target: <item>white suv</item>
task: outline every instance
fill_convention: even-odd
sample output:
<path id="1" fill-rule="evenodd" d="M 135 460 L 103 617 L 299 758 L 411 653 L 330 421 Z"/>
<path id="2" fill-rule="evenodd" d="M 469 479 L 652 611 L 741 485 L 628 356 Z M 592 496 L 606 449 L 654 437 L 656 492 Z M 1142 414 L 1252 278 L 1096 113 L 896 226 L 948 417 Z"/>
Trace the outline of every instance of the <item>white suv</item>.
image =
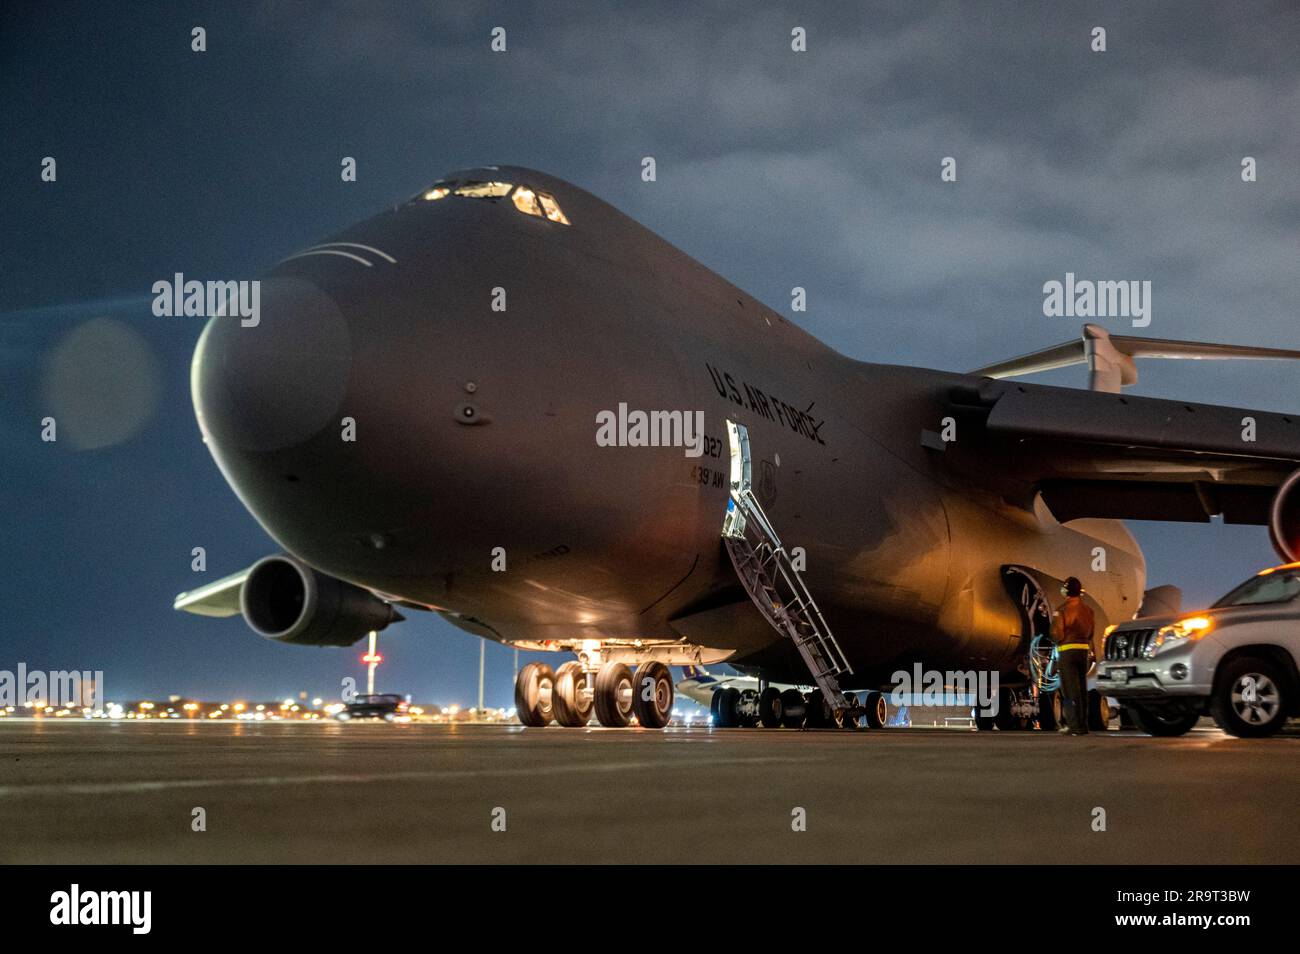
<path id="1" fill-rule="evenodd" d="M 1175 736 L 1189 731 L 1201 715 L 1209 713 L 1222 730 L 1238 737 L 1268 736 L 1280 730 L 1289 716 L 1300 714 L 1300 676 L 1296 670 L 1300 651 L 1300 562 L 1266 569 L 1234 589 L 1207 610 L 1170 617 L 1136 619 L 1111 628 L 1106 635 L 1103 656 L 1097 667 L 1097 690 L 1115 698 L 1131 713 L 1138 728 L 1152 735 Z"/>

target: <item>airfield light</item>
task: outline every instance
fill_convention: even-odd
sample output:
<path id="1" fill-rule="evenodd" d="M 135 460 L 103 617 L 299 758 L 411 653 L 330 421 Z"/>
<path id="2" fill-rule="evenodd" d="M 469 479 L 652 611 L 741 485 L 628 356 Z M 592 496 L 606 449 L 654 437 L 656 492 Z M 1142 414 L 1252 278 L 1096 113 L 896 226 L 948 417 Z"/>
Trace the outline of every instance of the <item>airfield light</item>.
<path id="1" fill-rule="evenodd" d="M 377 631 L 372 630 L 368 635 L 368 652 L 361 657 L 361 661 L 367 664 L 368 668 L 367 677 L 367 693 L 372 696 L 375 692 L 375 678 L 376 668 L 383 660 L 383 656 L 377 652 Z"/>

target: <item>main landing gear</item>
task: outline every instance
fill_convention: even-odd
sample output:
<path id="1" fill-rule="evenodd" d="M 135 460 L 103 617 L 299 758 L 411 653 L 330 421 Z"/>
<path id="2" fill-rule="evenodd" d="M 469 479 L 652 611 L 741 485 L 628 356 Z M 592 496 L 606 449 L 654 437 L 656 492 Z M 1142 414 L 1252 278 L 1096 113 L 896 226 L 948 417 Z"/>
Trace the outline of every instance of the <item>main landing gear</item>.
<path id="1" fill-rule="evenodd" d="M 852 709 L 842 712 L 837 719 L 820 689 L 814 689 L 806 694 L 792 688 L 781 691 L 769 686 L 760 691 L 752 689 L 741 690 L 733 687 L 721 689 L 713 694 L 710 710 L 714 728 L 837 728 L 857 728 L 864 723 L 867 728 L 882 728 L 888 720 L 888 705 L 884 694 L 875 690 L 866 692 L 862 708 L 866 712 L 855 717 Z M 849 704 L 856 706 L 856 701 L 851 694 L 846 694 Z"/>
<path id="2" fill-rule="evenodd" d="M 1030 730 L 1036 728 L 1045 731 L 1055 731 L 1066 723 L 1060 689 L 1025 687 L 1014 688 L 1002 686 L 999 691 L 998 707 L 995 715 L 985 715 L 977 708 L 972 708 L 972 717 L 977 730 L 984 731 L 996 728 L 1002 731 Z M 1112 714 L 1107 698 L 1093 688 L 1088 693 L 1087 725 L 1090 731 L 1107 731 Z"/>
<path id="3" fill-rule="evenodd" d="M 553 671 L 546 663 L 529 663 L 520 670 L 516 678 L 515 701 L 518 718 L 524 726 L 541 727 L 555 722 L 564 727 L 582 727 L 588 724 L 593 713 L 602 726 L 617 728 L 629 726 L 634 719 L 644 728 L 663 728 L 671 718 L 674 693 L 673 681 L 668 667 L 660 661 L 646 661 L 633 670 L 623 662 L 606 661 L 597 668 L 584 668 L 582 661 L 570 660 Z"/>

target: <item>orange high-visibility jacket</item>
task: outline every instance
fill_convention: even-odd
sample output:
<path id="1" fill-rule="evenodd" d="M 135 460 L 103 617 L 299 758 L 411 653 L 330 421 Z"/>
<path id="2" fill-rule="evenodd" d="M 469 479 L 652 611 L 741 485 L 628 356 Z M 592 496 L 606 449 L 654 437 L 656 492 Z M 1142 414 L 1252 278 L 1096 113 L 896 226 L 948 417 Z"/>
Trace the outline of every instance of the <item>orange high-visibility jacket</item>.
<path id="1" fill-rule="evenodd" d="M 1093 611 L 1078 597 L 1068 597 L 1053 621 L 1054 636 L 1058 644 L 1085 643 L 1091 647 L 1095 624 Z"/>

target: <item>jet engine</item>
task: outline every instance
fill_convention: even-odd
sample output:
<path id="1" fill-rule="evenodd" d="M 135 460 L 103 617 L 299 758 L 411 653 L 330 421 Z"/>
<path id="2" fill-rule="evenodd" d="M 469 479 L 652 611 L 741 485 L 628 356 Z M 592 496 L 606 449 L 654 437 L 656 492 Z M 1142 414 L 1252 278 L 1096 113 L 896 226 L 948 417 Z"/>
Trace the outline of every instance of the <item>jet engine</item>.
<path id="1" fill-rule="evenodd" d="M 392 605 L 363 588 L 319 572 L 295 558 L 285 555 L 272 555 L 259 560 L 249 571 L 240 594 L 240 608 L 245 621 L 259 635 L 285 643 L 324 646 L 349 646 L 373 630 L 379 630 L 403 618 Z"/>
<path id="2" fill-rule="evenodd" d="M 1281 485 L 1273 499 L 1269 517 L 1269 529 L 1271 542 L 1282 559 L 1289 562 L 1300 560 L 1300 470 L 1297 470 Z"/>

